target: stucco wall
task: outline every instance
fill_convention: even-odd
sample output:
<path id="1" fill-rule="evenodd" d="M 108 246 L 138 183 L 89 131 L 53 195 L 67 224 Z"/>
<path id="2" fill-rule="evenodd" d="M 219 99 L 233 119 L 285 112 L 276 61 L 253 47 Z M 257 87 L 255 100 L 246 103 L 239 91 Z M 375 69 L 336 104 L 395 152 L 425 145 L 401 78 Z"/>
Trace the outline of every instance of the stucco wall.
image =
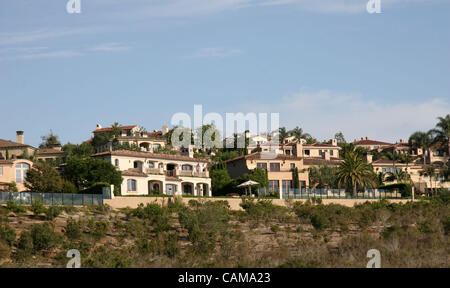
<path id="1" fill-rule="evenodd" d="M 104 203 L 110 205 L 111 207 L 116 209 L 121 208 L 127 208 L 125 207 L 136 208 L 141 202 L 145 205 L 148 203 L 167 203 L 172 198 L 154 197 L 116 197 L 113 199 L 104 200 Z M 241 200 L 240 198 L 187 198 L 183 197 L 182 200 L 185 204 L 188 204 L 189 200 L 208 201 L 221 201 L 225 200 L 229 203 L 232 210 L 243 210 L 240 206 Z M 369 202 L 380 201 L 375 199 L 322 199 L 322 204 L 330 204 L 332 203 L 352 207 L 356 204 L 360 204 L 369 201 Z M 272 203 L 276 205 L 285 206 L 287 201 L 279 199 L 272 199 Z M 401 199 L 393 199 L 387 201 L 394 203 L 405 203 L 411 200 Z M 303 202 L 307 200 L 296 199 L 291 201 L 299 201 Z"/>

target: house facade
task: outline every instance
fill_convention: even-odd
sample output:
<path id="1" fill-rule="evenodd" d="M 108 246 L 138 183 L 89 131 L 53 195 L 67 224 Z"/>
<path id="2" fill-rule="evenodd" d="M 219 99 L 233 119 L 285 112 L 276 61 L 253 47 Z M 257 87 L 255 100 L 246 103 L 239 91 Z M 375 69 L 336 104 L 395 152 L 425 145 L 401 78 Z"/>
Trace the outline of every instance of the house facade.
<path id="1" fill-rule="evenodd" d="M 38 149 L 24 143 L 24 131 L 17 131 L 16 134 L 16 142 L 12 142 L 14 141 L 0 139 L 0 160 L 18 159 L 24 156 L 24 155 L 33 156 Z"/>
<path id="2" fill-rule="evenodd" d="M 228 172 L 231 178 L 236 178 L 256 168 L 263 169 L 267 171 L 269 183 L 269 191 L 287 192 L 289 190 L 294 188 L 294 178 L 295 168 L 298 168 L 298 177 L 300 184 L 300 188 L 305 188 L 308 184 L 308 173 L 305 171 L 303 163 L 303 158 L 290 155 L 279 154 L 273 159 L 265 159 L 260 152 L 249 154 L 225 161 Z"/>
<path id="3" fill-rule="evenodd" d="M 20 193 L 27 190 L 24 184 L 25 180 L 28 170 L 32 168 L 33 162 L 23 159 L 15 159 L 13 160 L 0 160 L 0 191 L 7 191 L 10 183 L 15 182 Z"/>
<path id="4" fill-rule="evenodd" d="M 122 172 L 123 181 L 121 187 L 121 195 L 141 195 L 154 194 L 177 195 L 211 196 L 211 180 L 209 177 L 208 164 L 208 160 L 194 158 L 178 155 L 157 154 L 146 152 L 139 152 L 124 150 L 103 152 L 92 155 L 92 157 L 103 159 L 109 162 Z"/>

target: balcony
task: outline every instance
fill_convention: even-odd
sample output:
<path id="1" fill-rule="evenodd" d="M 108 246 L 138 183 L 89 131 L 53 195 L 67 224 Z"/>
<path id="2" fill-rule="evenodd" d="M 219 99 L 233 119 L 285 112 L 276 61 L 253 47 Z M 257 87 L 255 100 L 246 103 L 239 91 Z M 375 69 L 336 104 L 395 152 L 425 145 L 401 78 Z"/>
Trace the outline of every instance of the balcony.
<path id="1" fill-rule="evenodd" d="M 145 168 L 145 173 L 149 174 L 153 174 L 162 175 L 164 174 L 164 172 L 163 168 Z"/>
<path id="2" fill-rule="evenodd" d="M 209 176 L 209 172 L 199 172 L 192 170 L 183 170 L 179 171 L 178 175 L 181 176 L 197 177 L 208 178 Z"/>

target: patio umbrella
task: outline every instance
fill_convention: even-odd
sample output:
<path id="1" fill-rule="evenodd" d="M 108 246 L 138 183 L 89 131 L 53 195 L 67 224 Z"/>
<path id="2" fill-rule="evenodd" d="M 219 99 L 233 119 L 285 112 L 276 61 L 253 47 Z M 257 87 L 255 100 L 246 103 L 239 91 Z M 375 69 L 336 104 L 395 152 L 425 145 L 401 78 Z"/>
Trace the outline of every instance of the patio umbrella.
<path id="1" fill-rule="evenodd" d="M 251 194 L 251 186 L 257 185 L 261 184 L 255 181 L 250 180 L 248 181 L 247 181 L 243 183 L 242 183 L 236 187 L 248 187 L 250 192 L 250 196 Z M 247 193 L 246 194 L 247 196 Z"/>

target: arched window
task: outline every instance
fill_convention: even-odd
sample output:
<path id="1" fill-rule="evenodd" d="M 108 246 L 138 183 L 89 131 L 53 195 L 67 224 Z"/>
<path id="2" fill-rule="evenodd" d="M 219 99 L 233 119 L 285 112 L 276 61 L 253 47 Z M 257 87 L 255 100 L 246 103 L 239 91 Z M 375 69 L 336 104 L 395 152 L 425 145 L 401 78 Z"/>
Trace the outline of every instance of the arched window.
<path id="1" fill-rule="evenodd" d="M 153 162 L 148 162 L 148 168 L 155 168 L 155 163 Z"/>
<path id="2" fill-rule="evenodd" d="M 115 166 L 118 167 L 119 167 L 119 159 L 115 159 Z"/>
<path id="3" fill-rule="evenodd" d="M 136 191 L 136 180 L 132 179 L 128 179 L 127 182 L 127 190 L 130 191 Z"/>
<path id="4" fill-rule="evenodd" d="M 25 179 L 28 171 L 30 167 L 30 165 L 25 163 L 19 163 L 15 165 L 16 173 L 16 183 L 21 183 L 25 182 Z"/>

